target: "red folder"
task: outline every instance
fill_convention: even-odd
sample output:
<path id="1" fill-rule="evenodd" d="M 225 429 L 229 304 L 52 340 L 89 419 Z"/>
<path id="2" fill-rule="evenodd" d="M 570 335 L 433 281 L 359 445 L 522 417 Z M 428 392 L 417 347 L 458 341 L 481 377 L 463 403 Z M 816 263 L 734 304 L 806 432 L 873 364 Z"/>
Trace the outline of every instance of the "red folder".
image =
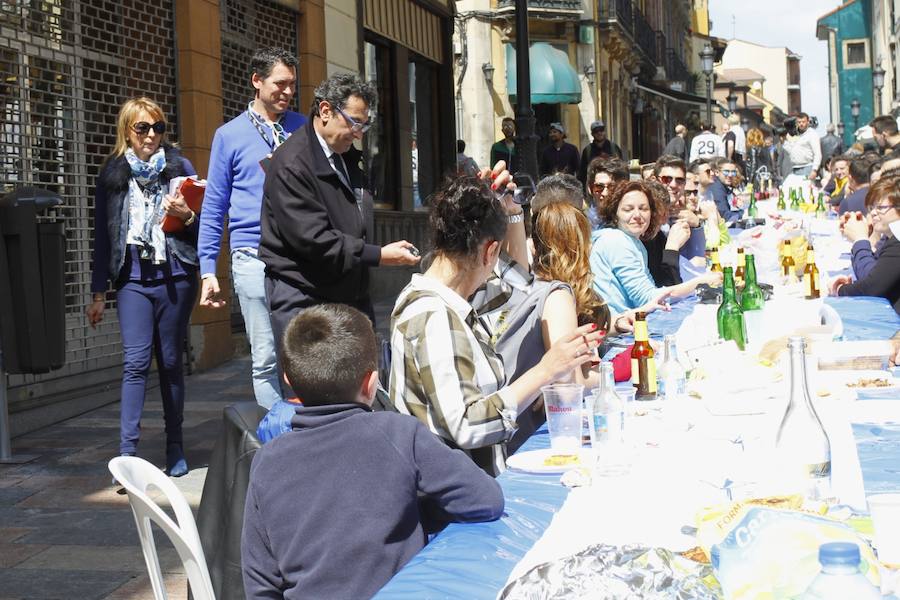
<path id="1" fill-rule="evenodd" d="M 180 177 L 174 179 L 170 184 L 170 195 L 180 192 L 189 208 L 196 213 L 200 213 L 205 193 L 206 181 L 192 177 Z M 163 231 L 167 233 L 173 233 L 178 232 L 184 229 L 184 222 L 179 218 L 167 215 L 164 215 L 161 226 Z"/>

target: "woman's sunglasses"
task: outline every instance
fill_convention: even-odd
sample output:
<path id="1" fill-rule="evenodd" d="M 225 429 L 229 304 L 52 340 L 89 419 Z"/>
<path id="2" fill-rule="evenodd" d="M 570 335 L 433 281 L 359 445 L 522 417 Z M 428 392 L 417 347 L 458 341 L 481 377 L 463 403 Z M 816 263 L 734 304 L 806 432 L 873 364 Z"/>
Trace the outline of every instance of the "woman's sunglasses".
<path id="1" fill-rule="evenodd" d="M 162 121 L 158 121 L 152 124 L 143 121 L 135 123 L 132 127 L 134 132 L 140 135 L 147 135 L 151 129 L 157 134 L 162 136 L 166 131 L 166 123 Z"/>

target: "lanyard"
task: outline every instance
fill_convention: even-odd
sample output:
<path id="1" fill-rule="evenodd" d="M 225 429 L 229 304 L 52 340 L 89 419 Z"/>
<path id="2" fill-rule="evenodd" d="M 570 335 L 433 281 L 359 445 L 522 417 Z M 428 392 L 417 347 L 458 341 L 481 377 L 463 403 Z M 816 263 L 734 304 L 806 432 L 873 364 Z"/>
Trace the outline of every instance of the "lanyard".
<path id="1" fill-rule="evenodd" d="M 267 136 L 260 124 L 260 119 L 252 109 L 252 101 L 248 106 L 247 113 L 248 117 L 265 143 L 270 147 L 270 150 L 274 151 L 279 144 L 283 143 L 284 139 L 279 139 L 282 137 L 286 138 L 287 136 L 279 122 L 272 122 L 272 140 Z M 282 131 L 282 136 L 278 136 L 278 129 Z"/>

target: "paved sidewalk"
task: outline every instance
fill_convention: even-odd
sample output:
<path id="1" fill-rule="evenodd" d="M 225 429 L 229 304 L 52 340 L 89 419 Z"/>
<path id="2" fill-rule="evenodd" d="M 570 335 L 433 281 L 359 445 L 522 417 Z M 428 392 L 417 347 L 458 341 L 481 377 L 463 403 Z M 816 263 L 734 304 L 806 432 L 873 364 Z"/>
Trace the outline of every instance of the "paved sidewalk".
<path id="1" fill-rule="evenodd" d="M 119 412 L 118 393 L 111 393 L 110 404 L 61 423 L 12 440 L 13 455 L 37 455 L 25 465 L 0 465 L 0 600 L 153 600 L 153 596 L 127 495 L 117 493 L 121 488 L 112 486 L 107 461 L 118 454 Z M 249 357 L 241 357 L 209 371 L 187 377 L 184 434 L 186 456 L 191 470 L 187 476 L 173 480 L 197 514 L 208 460 L 219 433 L 223 408 L 236 401 L 253 400 Z M 143 414 L 139 456 L 163 468 L 165 462 L 165 437 L 161 401 L 157 386 L 149 391 Z M 187 599 L 186 578 L 181 562 L 164 533 L 153 528 L 170 600 Z M 379 338 L 386 335 L 393 298 L 375 305 Z M 151 385 L 156 386 L 156 374 L 151 374 Z"/>
<path id="2" fill-rule="evenodd" d="M 127 496 L 116 493 L 120 488 L 112 486 L 107 461 L 118 454 L 119 402 L 13 440 L 13 454 L 39 455 L 36 459 L 24 465 L 0 465 L 0 597 L 4 599 L 117 599 L 153 599 L 152 591 Z M 190 474 L 174 480 L 195 511 L 199 504 L 209 456 L 220 431 L 222 410 L 230 403 L 253 398 L 249 357 L 242 357 L 209 371 L 187 377 L 184 435 Z M 139 455 L 157 465 L 165 466 L 165 437 L 159 388 L 150 391 L 144 411 Z M 186 579 L 180 560 L 165 535 L 157 529 L 155 534 L 170 599 L 186 599 Z"/>

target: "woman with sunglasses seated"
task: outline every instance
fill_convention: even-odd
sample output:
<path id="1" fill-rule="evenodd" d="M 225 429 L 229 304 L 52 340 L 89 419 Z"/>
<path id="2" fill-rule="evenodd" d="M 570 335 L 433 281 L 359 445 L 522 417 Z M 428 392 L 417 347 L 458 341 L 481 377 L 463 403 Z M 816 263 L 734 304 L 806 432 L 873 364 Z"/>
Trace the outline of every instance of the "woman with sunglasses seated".
<path id="1" fill-rule="evenodd" d="M 690 295 L 702 283 L 714 286 L 721 284 L 721 273 L 707 273 L 676 285 L 658 288 L 649 271 L 647 253 L 642 240 L 653 238 L 667 218 L 668 211 L 664 200 L 654 193 L 652 187 L 643 181 L 623 182 L 616 186 L 609 199 L 602 207 L 601 216 L 606 225 L 594 233 L 590 257 L 594 289 L 598 294 L 606 299 L 612 310 L 621 313 L 647 304 L 664 291 L 676 298 Z"/>
<path id="2" fill-rule="evenodd" d="M 93 257 L 92 302 L 87 309 L 87 316 L 93 328 L 103 319 L 107 291 L 110 281 L 115 291 L 124 357 L 121 390 L 120 455 L 136 455 L 140 433 L 140 424 L 151 360 L 155 355 L 158 368 L 166 431 L 166 465 L 169 476 L 182 476 L 188 472 L 182 437 L 184 386 L 181 358 L 189 319 L 197 289 L 197 250 L 198 219 L 180 194 L 169 195 L 169 183 L 174 177 L 196 175 L 193 165 L 165 138 L 167 125 L 162 109 L 152 100 L 143 97 L 126 101 L 119 110 L 115 148 L 102 167 L 96 185 L 94 216 L 95 236 Z M 164 232 L 161 223 L 163 216 L 178 231 Z"/>
<path id="3" fill-rule="evenodd" d="M 841 226 L 844 236 L 853 243 L 852 252 L 854 269 L 858 279 L 853 283 L 851 276 L 839 276 L 832 281 L 830 294 L 841 296 L 872 296 L 886 298 L 900 314 L 900 186 L 900 177 L 890 176 L 881 178 L 870 190 L 866 197 L 871 223 L 871 233 L 869 222 L 859 213 L 853 213 Z M 883 236 L 883 240 L 874 253 L 870 238 L 870 232 L 872 237 Z M 873 258 L 872 264 L 862 265 L 866 258 Z"/>
<path id="4" fill-rule="evenodd" d="M 558 339 L 534 366 L 513 379 L 491 342 L 491 332 L 468 299 L 492 276 L 502 247 L 512 256 L 520 255 L 521 248 L 508 248 L 508 230 L 516 230 L 515 240 L 524 241 L 523 211 L 507 194 L 500 198 L 494 192 L 507 186 L 511 178 L 502 160 L 492 173 L 494 182 L 490 188 L 483 178 L 461 177 L 444 186 L 432 198 L 429 222 L 434 257 L 424 274 L 415 274 L 398 297 L 391 316 L 391 351 L 390 397 L 400 412 L 417 417 L 448 444 L 463 450 L 488 473 L 496 475 L 505 470 L 506 444 L 517 430 L 516 417 L 528 408 L 542 387 L 564 377 L 593 357 L 601 337 L 594 323 L 577 328 Z"/>

